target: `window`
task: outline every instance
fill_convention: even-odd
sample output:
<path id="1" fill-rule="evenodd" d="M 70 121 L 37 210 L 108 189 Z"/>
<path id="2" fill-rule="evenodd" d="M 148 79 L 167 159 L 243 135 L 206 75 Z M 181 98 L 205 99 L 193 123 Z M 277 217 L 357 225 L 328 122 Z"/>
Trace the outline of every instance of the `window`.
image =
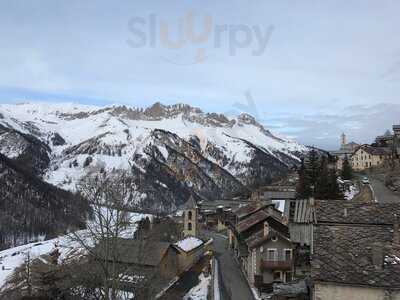
<path id="1" fill-rule="evenodd" d="M 267 260 L 270 261 L 276 261 L 277 259 L 277 249 L 270 249 L 270 247 L 267 251 Z"/>
<path id="2" fill-rule="evenodd" d="M 188 219 L 191 220 L 192 220 L 192 211 L 189 211 L 188 214 Z"/>
<path id="3" fill-rule="evenodd" d="M 291 260 L 292 258 L 292 249 L 284 249 L 284 253 L 285 257 L 284 255 L 286 261 Z"/>
<path id="4" fill-rule="evenodd" d="M 188 224 L 188 230 L 191 231 L 192 229 L 192 224 L 190 221 Z"/>

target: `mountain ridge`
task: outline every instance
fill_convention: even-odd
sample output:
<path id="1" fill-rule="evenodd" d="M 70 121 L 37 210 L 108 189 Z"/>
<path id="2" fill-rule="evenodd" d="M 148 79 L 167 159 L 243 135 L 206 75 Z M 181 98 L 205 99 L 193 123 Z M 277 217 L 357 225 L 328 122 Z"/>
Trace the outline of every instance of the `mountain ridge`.
<path id="1" fill-rule="evenodd" d="M 44 180 L 59 187 L 73 191 L 81 178 L 95 172 L 112 172 L 118 170 L 136 170 L 137 184 L 139 198 L 133 201 L 137 206 L 157 207 L 161 205 L 164 210 L 173 210 L 185 201 L 185 197 L 193 193 L 200 199 L 228 198 L 241 193 L 249 193 L 251 189 L 282 177 L 300 162 L 300 158 L 308 151 L 307 147 L 274 135 L 252 116 L 244 113 L 236 117 L 228 117 L 222 114 L 212 113 L 204 113 L 201 109 L 185 104 L 164 105 L 158 102 L 149 107 L 141 108 L 116 105 L 101 107 L 72 104 L 27 103 L 14 105 L 4 104 L 0 105 L 0 130 L 0 153 L 15 159 L 19 158 L 21 149 L 14 149 L 16 144 L 4 132 L 17 132 L 17 137 L 30 136 L 46 150 L 49 160 L 41 173 Z"/>

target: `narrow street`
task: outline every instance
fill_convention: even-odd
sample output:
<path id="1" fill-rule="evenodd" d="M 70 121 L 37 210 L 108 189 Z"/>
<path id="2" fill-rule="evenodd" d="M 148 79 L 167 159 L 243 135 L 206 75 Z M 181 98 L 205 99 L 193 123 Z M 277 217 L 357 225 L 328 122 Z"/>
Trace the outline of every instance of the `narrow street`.
<path id="1" fill-rule="evenodd" d="M 235 260 L 231 253 L 228 249 L 228 239 L 220 234 L 208 231 L 202 233 L 209 237 L 214 239 L 213 248 L 215 255 L 219 262 L 220 272 L 222 279 L 221 288 L 223 291 L 223 300 L 250 300 L 255 299 L 244 276 L 242 273 L 238 264 Z"/>
<path id="2" fill-rule="evenodd" d="M 370 176 L 369 178 L 371 186 L 373 189 L 375 196 L 376 200 L 379 202 L 400 202 L 400 196 L 399 196 L 392 191 L 386 187 L 383 181 L 383 178 L 379 178 L 378 176 Z"/>

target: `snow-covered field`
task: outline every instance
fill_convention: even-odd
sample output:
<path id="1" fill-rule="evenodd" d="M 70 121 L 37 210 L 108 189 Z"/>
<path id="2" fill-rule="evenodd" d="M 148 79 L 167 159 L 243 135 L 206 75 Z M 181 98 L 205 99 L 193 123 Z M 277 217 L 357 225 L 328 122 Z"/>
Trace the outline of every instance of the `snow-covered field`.
<path id="1" fill-rule="evenodd" d="M 57 248 L 59 251 L 60 255 L 59 259 L 60 263 L 67 259 L 72 255 L 82 255 L 86 253 L 78 242 L 70 234 L 53 239 L 36 243 L 32 243 L 9 249 L 0 251 L 0 291 L 5 288 L 5 284 L 9 275 L 11 275 L 15 268 L 21 265 L 26 261 L 28 254 L 29 254 L 31 260 L 51 252 Z M 146 217 L 152 217 L 150 215 L 135 213 L 131 213 L 130 218 L 132 225 L 121 233 L 121 237 L 132 237 L 137 228 L 135 223 Z M 85 244 L 89 245 L 93 242 L 90 236 L 86 230 L 81 230 L 76 233 L 84 240 Z"/>
<path id="2" fill-rule="evenodd" d="M 68 236 L 63 236 L 57 238 L 41 242 L 33 243 L 28 244 L 13 248 L 8 249 L 0 252 L 0 292 L 2 288 L 3 288 L 8 276 L 11 275 L 15 268 L 23 264 L 26 260 L 29 254 L 31 260 L 45 254 L 47 254 L 51 252 L 57 248 L 61 254 L 59 259 L 62 261 L 70 255 L 73 252 L 81 250 L 79 245 L 77 242 L 73 242 Z"/>

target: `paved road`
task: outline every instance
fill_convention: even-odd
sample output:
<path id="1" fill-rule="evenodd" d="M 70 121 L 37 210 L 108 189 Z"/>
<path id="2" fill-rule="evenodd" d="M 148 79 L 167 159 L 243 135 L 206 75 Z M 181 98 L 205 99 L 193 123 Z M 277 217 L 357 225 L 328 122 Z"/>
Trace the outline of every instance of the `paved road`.
<path id="1" fill-rule="evenodd" d="M 375 196 L 376 200 L 379 202 L 400 202 L 400 196 L 399 196 L 386 187 L 383 182 L 382 179 L 379 179 L 374 176 L 369 178 L 371 186 L 372 186 Z"/>
<path id="2" fill-rule="evenodd" d="M 224 288 L 225 286 L 224 300 L 253 300 L 254 297 L 245 278 L 240 269 L 239 266 L 231 254 L 230 250 L 228 250 L 228 242 L 227 238 L 217 233 L 209 232 L 205 232 L 206 235 L 214 239 L 213 245 L 213 249 L 217 258 L 219 262 L 220 271 L 222 278 Z"/>

